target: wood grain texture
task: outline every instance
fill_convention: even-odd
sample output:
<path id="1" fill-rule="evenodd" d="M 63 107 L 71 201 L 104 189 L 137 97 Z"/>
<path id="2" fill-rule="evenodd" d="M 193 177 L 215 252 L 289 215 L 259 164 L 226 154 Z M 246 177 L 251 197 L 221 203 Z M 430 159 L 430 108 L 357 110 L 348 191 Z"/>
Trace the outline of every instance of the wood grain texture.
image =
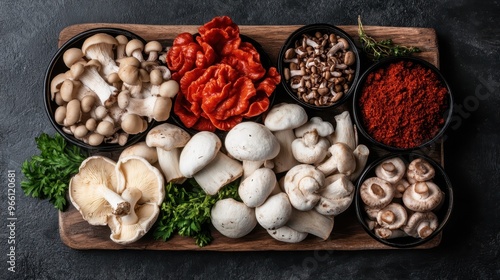
<path id="1" fill-rule="evenodd" d="M 123 249 L 156 250 L 200 250 L 223 251 L 271 251 L 275 250 L 284 251 L 313 250 L 362 250 L 389 249 L 393 248 L 380 243 L 373 239 L 366 233 L 358 222 L 352 206 L 345 212 L 335 218 L 335 226 L 329 239 L 324 241 L 312 236 L 297 244 L 290 244 L 277 241 L 270 237 L 266 231 L 258 226 L 255 230 L 245 237 L 237 239 L 226 238 L 213 229 L 214 241 L 208 246 L 201 248 L 195 245 L 193 239 L 179 236 L 175 236 L 166 242 L 154 240 L 150 233 L 134 244 L 124 246 L 112 242 L 109 237 L 110 231 L 107 226 L 92 226 L 82 219 L 81 214 L 71 205 L 65 212 L 59 212 L 59 228 L 61 239 L 68 247 L 81 250 L 96 249 L 118 250 Z M 437 39 L 434 29 L 424 28 L 364 26 L 366 32 L 377 39 L 384 39 L 391 38 L 396 44 L 410 45 L 418 47 L 423 51 L 415 55 L 428 61 L 439 67 L 439 57 Z M 58 47 L 77 34 L 90 29 L 104 27 L 122 28 L 137 34 L 146 40 L 157 40 L 166 45 L 171 44 L 176 35 L 182 32 L 197 33 L 198 26 L 184 25 L 180 26 L 127 24 L 93 23 L 68 26 L 59 33 Z M 279 51 L 289 34 L 302 25 L 272 26 L 250 26 L 240 25 L 240 32 L 259 42 L 275 63 Z M 415 248 L 420 249 L 432 248 L 439 245 L 443 234 L 439 234 L 432 240 Z M 432 151 L 428 151 L 434 159 L 442 163 L 443 146 L 439 143 Z M 357 26 L 338 26 L 349 34 L 357 41 Z M 373 148 L 374 153 L 379 155 L 385 152 Z"/>

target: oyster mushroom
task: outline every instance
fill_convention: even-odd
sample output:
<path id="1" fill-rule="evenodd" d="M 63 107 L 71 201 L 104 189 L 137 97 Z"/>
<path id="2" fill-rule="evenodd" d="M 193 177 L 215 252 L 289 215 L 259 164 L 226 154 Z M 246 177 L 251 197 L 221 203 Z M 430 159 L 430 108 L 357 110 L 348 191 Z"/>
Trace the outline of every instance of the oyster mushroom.
<path id="1" fill-rule="evenodd" d="M 145 159 L 137 156 L 128 156 L 119 160 L 116 165 L 116 169 L 118 174 L 118 185 L 125 190 L 121 195 L 131 206 L 129 213 L 121 216 L 111 216 L 108 225 L 112 232 L 110 236 L 111 240 L 120 244 L 129 244 L 135 242 L 147 233 L 158 217 L 160 210 L 160 206 L 164 199 L 165 193 L 163 175 Z"/>
<path id="2" fill-rule="evenodd" d="M 124 186 L 118 184 L 118 177 L 115 169 L 116 163 L 110 159 L 102 156 L 92 156 L 83 161 L 80 166 L 78 174 L 72 177 L 69 184 L 69 196 L 72 203 L 86 221 L 92 225 L 106 225 L 108 221 L 108 217 L 112 215 L 127 215 L 131 208 L 131 204 L 120 196 Z"/>

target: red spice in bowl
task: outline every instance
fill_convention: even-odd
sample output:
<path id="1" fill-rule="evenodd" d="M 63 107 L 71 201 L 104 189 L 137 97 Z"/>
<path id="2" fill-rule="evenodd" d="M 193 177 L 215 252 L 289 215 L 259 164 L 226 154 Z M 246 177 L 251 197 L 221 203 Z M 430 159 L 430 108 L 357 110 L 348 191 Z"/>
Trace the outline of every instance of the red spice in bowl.
<path id="1" fill-rule="evenodd" d="M 451 112 L 451 93 L 443 77 L 435 67 L 425 61 L 414 58 L 391 58 L 380 62 L 371 67 L 362 77 L 358 86 L 354 100 L 355 114 L 361 133 L 374 142 L 386 148 L 393 150 L 402 150 L 418 148 L 432 142 L 441 135 L 447 125 Z"/>

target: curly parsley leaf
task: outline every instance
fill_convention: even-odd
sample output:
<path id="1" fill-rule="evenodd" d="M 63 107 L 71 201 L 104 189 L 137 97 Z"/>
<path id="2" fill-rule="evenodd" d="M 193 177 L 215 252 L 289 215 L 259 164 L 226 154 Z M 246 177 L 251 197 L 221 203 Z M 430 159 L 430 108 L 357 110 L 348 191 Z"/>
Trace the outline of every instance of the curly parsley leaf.
<path id="1" fill-rule="evenodd" d="M 67 205 L 66 195 L 70 178 L 77 173 L 80 165 L 87 156 L 76 146 L 68 145 L 61 135 L 57 134 L 51 137 L 43 132 L 40 136 L 35 138 L 37 146 L 41 154 L 33 156 L 22 164 L 21 168 L 24 178 L 21 183 L 21 187 L 24 191 L 25 195 L 40 199 L 47 199 L 59 210 L 63 211 Z"/>
<path id="2" fill-rule="evenodd" d="M 160 239 L 166 241 L 176 233 L 182 236 L 193 237 L 197 245 L 201 247 L 209 244 L 213 239 L 210 230 L 210 215 L 211 209 L 217 201 L 226 198 L 233 198 L 239 200 L 238 193 L 238 182 L 236 181 L 227 185 L 219 191 L 216 195 L 210 196 L 204 192 L 194 179 L 190 179 L 181 185 L 170 183 L 166 185 L 166 194 L 165 199 L 161 206 L 161 211 L 153 234 L 155 239 Z"/>

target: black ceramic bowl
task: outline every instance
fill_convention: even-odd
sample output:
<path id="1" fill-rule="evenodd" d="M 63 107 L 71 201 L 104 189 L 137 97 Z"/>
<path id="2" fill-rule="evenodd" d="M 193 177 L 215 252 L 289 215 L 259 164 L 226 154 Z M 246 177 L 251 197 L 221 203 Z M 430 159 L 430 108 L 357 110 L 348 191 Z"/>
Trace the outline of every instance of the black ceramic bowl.
<path id="1" fill-rule="evenodd" d="M 259 54 L 261 63 L 263 67 L 267 70 L 273 66 L 272 62 L 269 56 L 265 51 L 261 44 L 255 40 L 248 36 L 241 34 L 240 35 L 242 42 L 248 42 L 252 44 L 255 48 Z M 171 119 L 179 126 L 188 132 L 193 135 L 200 131 L 193 128 L 188 128 L 182 121 L 174 112 L 174 104 L 172 108 Z M 262 119 L 262 117 L 265 111 L 257 116 L 249 118 L 244 118 L 243 121 L 249 121 L 260 122 Z M 269 105 L 268 110 L 273 106 L 276 94 L 276 88 L 269 98 Z M 215 133 L 220 136 L 223 137 L 227 131 L 220 130 L 216 129 Z M 199 34 L 193 34 L 193 37 L 199 36 Z M 174 103 L 176 98 L 173 98 Z"/>
<path id="2" fill-rule="evenodd" d="M 365 138 L 375 145 L 386 150 L 393 152 L 407 152 L 428 146 L 436 142 L 445 132 L 450 123 L 453 110 L 453 99 L 450 87 L 443 75 L 434 65 L 422 59 L 414 57 L 391 57 L 379 61 L 367 69 L 360 78 L 356 87 L 353 97 L 353 117 L 358 129 Z M 428 134 L 427 137 L 422 136 L 422 139 L 416 144 L 404 147 L 396 142 L 404 142 L 398 133 L 409 134 L 403 129 L 393 134 L 393 140 L 386 140 L 378 139 L 373 135 L 374 131 L 370 131 L 367 127 L 367 121 L 379 129 L 387 129 L 389 124 L 383 119 L 387 116 L 386 110 L 390 109 L 401 101 L 383 99 L 377 100 L 378 107 L 385 111 L 381 114 L 383 118 L 377 119 L 365 117 L 360 100 L 363 95 L 367 80 L 372 81 L 374 76 L 386 70 L 389 65 L 402 62 L 412 67 L 405 66 L 405 68 L 411 69 L 420 66 L 429 71 L 425 77 L 419 77 L 419 79 L 429 78 L 429 73 L 434 74 L 438 85 L 446 91 L 444 101 L 438 104 L 421 103 L 407 109 L 405 116 L 400 117 L 393 121 L 403 124 L 403 118 L 416 112 L 415 107 L 420 106 L 425 108 L 429 108 L 433 105 L 438 105 L 442 107 L 436 116 L 440 118 L 441 124 L 435 125 L 435 129 L 433 133 L 429 132 L 431 130 L 424 127 L 431 122 L 420 122 L 425 125 L 419 129 L 422 133 L 420 135 Z M 420 87 L 422 82 L 419 80 L 416 87 Z M 393 87 L 394 83 L 387 83 L 389 87 Z M 387 138 L 388 132 L 381 133 Z M 365 90 L 372 95 L 374 91 Z M 385 79 L 384 75 L 380 75 L 381 79 Z M 410 85 L 404 85 L 406 88 Z M 384 91 L 384 95 L 388 93 Z"/>
<path id="3" fill-rule="evenodd" d="M 452 185 L 442 166 L 429 157 L 420 153 L 410 152 L 409 153 L 399 154 L 392 153 L 380 158 L 373 162 L 367 167 L 358 180 L 356 185 L 355 204 L 355 208 L 358 220 L 366 232 L 372 237 L 383 244 L 399 248 L 408 248 L 421 245 L 431 240 L 439 234 L 447 224 L 453 209 L 453 192 Z M 367 222 L 368 217 L 364 207 L 365 205 L 360 195 L 360 187 L 365 180 L 371 177 L 375 177 L 375 167 L 387 159 L 399 156 L 407 165 L 414 159 L 421 158 L 425 160 L 431 164 L 435 171 L 435 176 L 431 181 L 439 186 L 441 190 L 444 194 L 444 198 L 440 206 L 432 211 L 437 215 L 439 224 L 436 230 L 429 236 L 425 238 L 417 238 L 409 236 L 401 237 L 390 239 L 384 239 L 377 236 L 369 226 Z"/>
<path id="4" fill-rule="evenodd" d="M 114 28 L 98 28 L 85 31 L 76 35 L 70 39 L 60 47 L 51 60 L 45 74 L 44 89 L 44 102 L 47 115 L 51 123 L 57 132 L 63 136 L 67 141 L 79 147 L 89 150 L 94 150 L 110 152 L 120 150 L 137 142 L 143 138 L 151 128 L 155 125 L 154 121 L 150 122 L 146 131 L 142 133 L 129 136 L 126 144 L 122 146 L 117 143 L 103 143 L 97 146 L 93 146 L 86 143 L 63 131 L 62 126 L 57 123 L 54 118 L 54 113 L 58 106 L 51 98 L 50 88 L 52 79 L 57 75 L 65 72 L 69 70 L 63 61 L 63 55 L 65 51 L 71 48 L 80 48 L 85 40 L 86 39 L 98 33 L 106 33 L 113 36 L 122 35 L 126 36 L 129 40 L 134 38 L 146 43 L 141 37 L 131 32 L 122 29 Z"/>
<path id="5" fill-rule="evenodd" d="M 287 39 L 281 49 L 278 56 L 277 67 L 281 75 L 281 85 L 291 98 L 304 107 L 316 110 L 323 110 L 336 108 L 346 102 L 354 91 L 360 74 L 361 65 L 359 52 L 352 38 L 343 30 L 335 26 L 328 24 L 309 24 L 311 25 L 306 25 L 294 31 Z M 313 103 L 309 103 L 299 96 L 296 89 L 292 89 L 291 80 L 287 81 L 285 71 L 287 67 L 289 69 L 290 63 L 285 60 L 287 50 L 291 48 L 296 48 L 297 44 L 302 45 L 298 42 L 302 42 L 304 34 L 313 37 L 314 37 L 317 32 L 324 34 L 334 34 L 348 41 L 349 47 L 345 50 L 354 52 L 354 63 L 348 67 L 355 72 L 351 74 L 351 81 L 346 83 L 349 87 L 347 91 L 338 100 L 331 104 L 327 105 L 317 105 Z M 346 69 L 337 69 L 329 72 L 342 72 Z M 331 47 L 328 45 L 323 48 L 328 51 Z M 325 62 L 327 58 L 321 58 L 321 62 Z M 321 70 L 317 70 L 318 74 L 322 75 Z M 347 77 L 346 74 L 342 74 L 344 79 Z M 344 63 L 338 63 L 339 66 Z M 316 69 L 320 69 L 319 65 Z M 308 77 L 312 75 L 304 75 Z M 323 77 L 319 80 L 323 81 Z"/>

